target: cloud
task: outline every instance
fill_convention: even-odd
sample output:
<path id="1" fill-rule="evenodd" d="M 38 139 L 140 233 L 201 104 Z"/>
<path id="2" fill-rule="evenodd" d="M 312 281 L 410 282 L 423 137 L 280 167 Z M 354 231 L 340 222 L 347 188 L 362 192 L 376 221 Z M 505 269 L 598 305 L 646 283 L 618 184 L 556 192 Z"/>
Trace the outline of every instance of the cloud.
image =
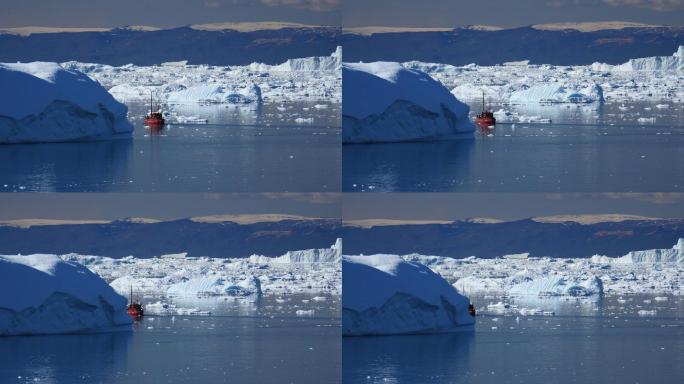
<path id="1" fill-rule="evenodd" d="M 203 2 L 205 7 L 214 8 L 222 6 L 220 1 L 212 0 L 208 0 Z"/>
<path id="2" fill-rule="evenodd" d="M 649 9 L 657 11 L 670 11 L 682 7 L 684 4 L 684 0 L 602 0 L 603 2 L 612 6 L 630 6 Z"/>
<path id="3" fill-rule="evenodd" d="M 611 199 L 630 199 L 647 202 L 654 204 L 678 204 L 684 202 L 684 193 L 673 192 L 669 193 L 603 193 L 601 195 Z"/>
<path id="4" fill-rule="evenodd" d="M 267 192 L 260 195 L 268 199 L 287 199 L 295 201 L 305 202 L 315 204 L 339 204 L 341 199 L 341 194 L 333 192 L 329 193 L 303 193 L 281 192 L 277 192 L 273 193 Z"/>
<path id="5" fill-rule="evenodd" d="M 668 204 L 666 205 L 684 203 L 684 193 L 679 192 L 655 193 L 612 192 L 605 192 L 603 193 L 548 193 L 543 195 L 546 200 L 559 201 L 566 199 L 602 199 L 600 198 L 615 200 L 633 200 L 651 203 L 652 204 Z"/>
<path id="6" fill-rule="evenodd" d="M 260 0 L 260 2 L 268 6 L 287 6 L 312 11 L 323 12 L 339 10 L 341 6 L 342 0 Z"/>
<path id="7" fill-rule="evenodd" d="M 634 7 L 648 9 L 662 12 L 669 11 L 684 7 L 684 0 L 548 0 L 545 4 L 550 7 L 558 8 L 562 7 L 583 6 L 595 6 L 601 4 L 606 4 L 610 6 L 619 7 L 625 6 L 628 7 Z"/>

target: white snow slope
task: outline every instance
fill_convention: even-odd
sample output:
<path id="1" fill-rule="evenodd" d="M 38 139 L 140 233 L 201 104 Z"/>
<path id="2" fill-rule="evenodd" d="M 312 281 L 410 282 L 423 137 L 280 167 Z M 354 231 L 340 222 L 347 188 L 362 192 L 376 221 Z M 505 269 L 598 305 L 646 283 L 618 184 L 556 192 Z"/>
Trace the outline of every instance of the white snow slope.
<path id="1" fill-rule="evenodd" d="M 344 256 L 342 261 L 343 269 L 343 336 L 453 332 L 474 324 L 475 318 L 468 313 L 469 299 L 459 294 L 445 280 L 425 266 L 414 262 L 408 262 L 396 255 L 375 255 L 371 256 Z"/>
<path id="2" fill-rule="evenodd" d="M 678 50 L 671 56 L 632 59 L 622 65 L 613 65 L 598 63 L 582 66 L 565 66 L 530 64 L 525 61 L 492 66 L 481 66 L 473 64 L 462 66 L 414 61 L 403 63 L 404 67 L 425 72 L 451 90 L 456 97 L 462 100 L 480 100 L 483 91 L 488 100 L 506 103 L 519 104 L 559 103 L 578 104 L 599 103 L 604 100 L 627 101 L 653 101 L 666 100 L 674 102 L 684 101 L 683 73 L 684 65 L 684 46 L 680 46 Z"/>
<path id="3" fill-rule="evenodd" d="M 468 119 L 469 107 L 458 100 L 441 84 L 425 73 L 418 70 L 408 69 L 398 63 L 388 62 L 376 62 L 372 63 L 344 63 L 342 68 L 343 78 L 343 141 L 347 143 L 382 142 L 446 139 L 467 135 L 474 131 L 474 126 Z"/>
<path id="4" fill-rule="evenodd" d="M 22 64 L 0 63 L 0 143 L 37 142 L 51 142 L 109 138 L 117 136 L 126 136 L 131 134 L 133 127 L 126 119 L 127 107 L 117 101 L 100 85 L 84 74 L 77 71 L 63 69 L 58 63 L 35 62 Z"/>
<path id="5" fill-rule="evenodd" d="M 64 261 L 54 255 L 35 254 L 28 256 L 0 256 L 0 335 L 48 334 L 108 330 L 131 324 L 131 320 L 126 313 L 126 299 L 118 294 L 102 279 L 81 265 Z"/>
<path id="6" fill-rule="evenodd" d="M 62 63 L 63 68 L 80 70 L 100 83 L 119 101 L 148 101 L 152 90 L 156 102 L 178 104 L 221 103 L 227 105 L 244 106 L 252 108 L 263 100 L 267 102 L 312 101 L 341 102 L 341 70 L 342 52 L 340 46 L 330 56 L 291 59 L 279 65 L 271 65 L 256 63 L 244 66 L 227 66 L 189 65 L 185 62 L 176 62 L 150 66 L 138 66 L 130 64 L 117 67 L 100 64 L 73 62 Z"/>

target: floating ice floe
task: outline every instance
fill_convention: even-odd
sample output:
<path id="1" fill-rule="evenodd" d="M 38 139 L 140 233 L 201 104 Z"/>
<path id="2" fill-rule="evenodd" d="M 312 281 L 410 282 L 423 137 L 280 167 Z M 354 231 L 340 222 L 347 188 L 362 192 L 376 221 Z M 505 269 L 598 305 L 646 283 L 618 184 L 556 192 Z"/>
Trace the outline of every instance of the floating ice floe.
<path id="1" fill-rule="evenodd" d="M 295 314 L 298 316 L 313 316 L 315 312 L 312 308 L 311 310 L 296 310 Z"/>
<path id="2" fill-rule="evenodd" d="M 189 308 L 179 307 L 173 304 L 168 303 L 160 301 L 155 302 L 146 304 L 144 308 L 145 312 L 149 315 L 166 315 L 164 316 L 172 315 L 195 316 L 211 316 L 211 311 L 196 309 L 198 308 Z"/>
<path id="3" fill-rule="evenodd" d="M 125 328 L 132 323 L 126 312 L 126 298 L 118 294 L 102 279 L 81 265 L 64 261 L 54 255 L 35 254 L 27 256 L 0 256 L 0 335 L 18 335 L 66 333 L 111 330 Z"/>
<path id="4" fill-rule="evenodd" d="M 101 139 L 130 136 L 134 128 L 126 119 L 127 107 L 117 101 L 99 84 L 84 74 L 74 70 L 66 70 L 56 63 L 34 62 L 32 63 L 0 64 L 0 143 L 56 142 Z"/>
<path id="5" fill-rule="evenodd" d="M 486 308 L 489 313 L 500 315 L 504 315 L 539 316 L 554 316 L 556 312 L 548 310 L 544 310 L 540 308 L 529 308 L 521 307 L 517 305 L 509 303 L 505 303 L 500 301 L 496 303 L 487 304 Z"/>
<path id="6" fill-rule="evenodd" d="M 458 293 L 448 282 L 425 266 L 414 262 L 408 262 L 395 255 L 375 255 L 371 256 L 344 256 L 342 261 L 343 269 L 343 336 L 364 335 L 406 334 L 450 332 L 469 328 L 476 320 L 468 311 L 469 300 Z"/>
<path id="7" fill-rule="evenodd" d="M 375 62 L 373 63 L 344 63 L 342 68 L 343 80 L 343 141 L 347 143 L 390 142 L 447 139 L 467 136 L 474 131 L 474 126 L 468 117 L 469 107 L 458 100 L 444 86 L 424 72 L 405 68 L 401 64 L 392 62 Z"/>

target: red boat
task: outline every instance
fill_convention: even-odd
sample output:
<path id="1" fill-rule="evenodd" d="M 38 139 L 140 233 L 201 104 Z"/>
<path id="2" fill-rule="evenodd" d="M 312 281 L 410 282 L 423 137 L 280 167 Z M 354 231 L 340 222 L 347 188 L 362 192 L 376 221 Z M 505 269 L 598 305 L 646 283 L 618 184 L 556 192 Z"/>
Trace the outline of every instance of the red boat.
<path id="1" fill-rule="evenodd" d="M 161 112 L 153 112 L 152 93 L 150 93 L 150 112 L 144 119 L 144 125 L 153 128 L 160 128 L 165 124 L 165 120 Z"/>
<path id="2" fill-rule="evenodd" d="M 496 120 L 492 111 L 485 110 L 485 104 L 484 93 L 483 91 L 482 102 L 482 109 L 481 113 L 476 116 L 476 122 L 479 126 L 483 127 L 487 127 L 492 126 L 496 124 Z"/>
<path id="3" fill-rule="evenodd" d="M 132 318 L 136 320 L 138 320 L 142 317 L 144 313 L 143 308 L 141 303 L 133 301 L 132 289 L 131 285 L 130 298 L 129 303 L 127 307 L 127 314 Z"/>

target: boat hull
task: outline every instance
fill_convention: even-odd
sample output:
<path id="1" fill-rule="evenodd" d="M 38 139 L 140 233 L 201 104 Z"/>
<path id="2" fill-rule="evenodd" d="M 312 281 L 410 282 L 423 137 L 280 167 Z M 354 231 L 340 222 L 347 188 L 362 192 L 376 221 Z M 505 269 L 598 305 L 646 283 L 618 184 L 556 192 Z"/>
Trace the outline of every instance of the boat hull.
<path id="1" fill-rule="evenodd" d="M 488 126 L 495 125 L 496 123 L 496 119 L 494 118 L 489 118 L 485 117 L 483 118 L 480 117 L 476 118 L 476 123 L 481 126 Z"/>
<path id="2" fill-rule="evenodd" d="M 165 123 L 164 119 L 149 118 L 145 118 L 144 121 L 144 125 L 149 126 L 163 126 Z"/>

